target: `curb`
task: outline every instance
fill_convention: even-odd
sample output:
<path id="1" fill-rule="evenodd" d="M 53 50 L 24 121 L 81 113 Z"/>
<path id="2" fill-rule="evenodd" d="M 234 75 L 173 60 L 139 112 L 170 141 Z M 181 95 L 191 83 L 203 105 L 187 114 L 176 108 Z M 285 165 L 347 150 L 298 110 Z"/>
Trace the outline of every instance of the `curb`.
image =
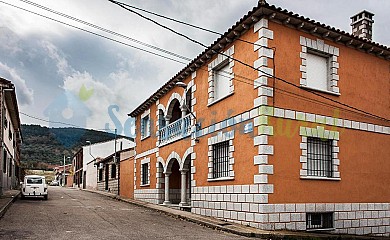
<path id="1" fill-rule="evenodd" d="M 81 190 L 101 195 L 124 202 L 136 205 L 142 207 L 154 210 L 172 217 L 178 218 L 214 229 L 246 237 L 267 239 L 286 240 L 325 240 L 331 240 L 354 239 L 360 240 L 377 239 L 390 239 L 386 237 L 360 236 L 354 235 L 347 235 L 320 233 L 314 233 L 287 231 L 270 231 L 262 230 L 216 219 L 199 215 L 193 216 L 192 213 L 179 210 L 173 209 L 150 203 L 131 199 L 123 198 L 115 194 L 85 189 L 79 189 Z"/>
<path id="2" fill-rule="evenodd" d="M 6 203 L 0 210 L 0 219 L 2 218 L 8 209 L 12 204 L 14 202 L 15 202 L 18 197 L 21 193 L 20 190 L 18 193 L 10 198 L 9 199 L 7 203 L 6 201 Z"/>

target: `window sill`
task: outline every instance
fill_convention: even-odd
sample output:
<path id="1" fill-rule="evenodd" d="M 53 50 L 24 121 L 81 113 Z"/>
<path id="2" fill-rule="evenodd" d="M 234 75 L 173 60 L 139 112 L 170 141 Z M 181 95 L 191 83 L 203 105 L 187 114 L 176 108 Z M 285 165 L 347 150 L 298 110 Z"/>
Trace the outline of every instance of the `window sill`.
<path id="1" fill-rule="evenodd" d="M 151 185 L 149 184 L 141 184 L 140 187 L 149 187 Z"/>
<path id="2" fill-rule="evenodd" d="M 150 134 L 144 137 L 141 137 L 141 141 L 142 141 L 150 137 Z"/>
<path id="3" fill-rule="evenodd" d="M 207 179 L 208 182 L 221 181 L 229 181 L 234 180 L 234 177 L 220 177 L 222 178 L 217 178 Z"/>
<path id="4" fill-rule="evenodd" d="M 207 105 L 207 107 L 211 107 L 210 106 L 215 104 L 233 95 L 235 93 L 233 92 L 232 92 L 228 94 L 223 97 L 217 99 Z"/>
<path id="5" fill-rule="evenodd" d="M 302 85 L 299 87 L 304 89 L 311 90 L 312 90 L 328 94 L 335 95 L 335 96 L 339 96 L 342 94 L 334 92 L 327 90 L 319 89 L 307 86 Z"/>
<path id="6" fill-rule="evenodd" d="M 325 177 L 309 176 L 301 176 L 300 179 L 305 180 L 320 180 L 335 181 L 341 181 L 341 178 L 331 177 Z"/>
<path id="7" fill-rule="evenodd" d="M 334 228 L 322 228 L 318 229 L 308 229 L 305 231 L 309 232 L 322 231 L 333 231 L 336 229 Z"/>

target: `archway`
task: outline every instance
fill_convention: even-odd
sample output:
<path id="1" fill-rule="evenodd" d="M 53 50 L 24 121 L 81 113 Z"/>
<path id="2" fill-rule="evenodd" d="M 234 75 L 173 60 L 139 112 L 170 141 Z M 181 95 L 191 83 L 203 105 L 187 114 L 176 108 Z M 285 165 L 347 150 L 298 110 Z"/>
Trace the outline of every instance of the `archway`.
<path id="1" fill-rule="evenodd" d="M 168 124 L 173 122 L 181 118 L 182 116 L 182 112 L 180 108 L 180 103 L 178 99 L 173 99 L 170 103 L 168 107 L 166 116 L 165 116 L 167 123 Z"/>

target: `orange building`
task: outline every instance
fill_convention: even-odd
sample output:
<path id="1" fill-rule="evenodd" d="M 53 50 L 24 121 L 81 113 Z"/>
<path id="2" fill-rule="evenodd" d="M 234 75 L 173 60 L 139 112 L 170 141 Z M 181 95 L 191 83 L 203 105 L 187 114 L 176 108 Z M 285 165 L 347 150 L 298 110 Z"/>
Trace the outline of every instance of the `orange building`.
<path id="1" fill-rule="evenodd" d="M 136 118 L 136 155 L 134 161 L 134 198 L 158 204 L 172 205 L 176 204 L 197 214 L 212 216 L 268 230 L 314 230 L 363 235 L 390 236 L 390 163 L 390 126 L 389 68 L 390 48 L 371 41 L 373 17 L 372 13 L 364 11 L 352 17 L 353 34 L 350 34 L 260 1 L 258 5 L 244 16 L 222 36 L 138 107 L 128 115 Z"/>

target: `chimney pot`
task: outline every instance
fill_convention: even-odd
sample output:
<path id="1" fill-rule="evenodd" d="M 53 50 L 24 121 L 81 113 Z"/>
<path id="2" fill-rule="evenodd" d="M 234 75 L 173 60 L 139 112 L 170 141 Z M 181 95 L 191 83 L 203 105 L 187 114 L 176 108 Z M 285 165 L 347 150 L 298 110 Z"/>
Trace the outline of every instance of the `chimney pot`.
<path id="1" fill-rule="evenodd" d="M 372 40 L 372 26 L 374 21 L 373 18 L 374 14 L 365 10 L 363 10 L 363 11 L 351 17 L 352 23 L 351 22 L 352 30 L 352 35 L 363 38 L 370 41 Z"/>

